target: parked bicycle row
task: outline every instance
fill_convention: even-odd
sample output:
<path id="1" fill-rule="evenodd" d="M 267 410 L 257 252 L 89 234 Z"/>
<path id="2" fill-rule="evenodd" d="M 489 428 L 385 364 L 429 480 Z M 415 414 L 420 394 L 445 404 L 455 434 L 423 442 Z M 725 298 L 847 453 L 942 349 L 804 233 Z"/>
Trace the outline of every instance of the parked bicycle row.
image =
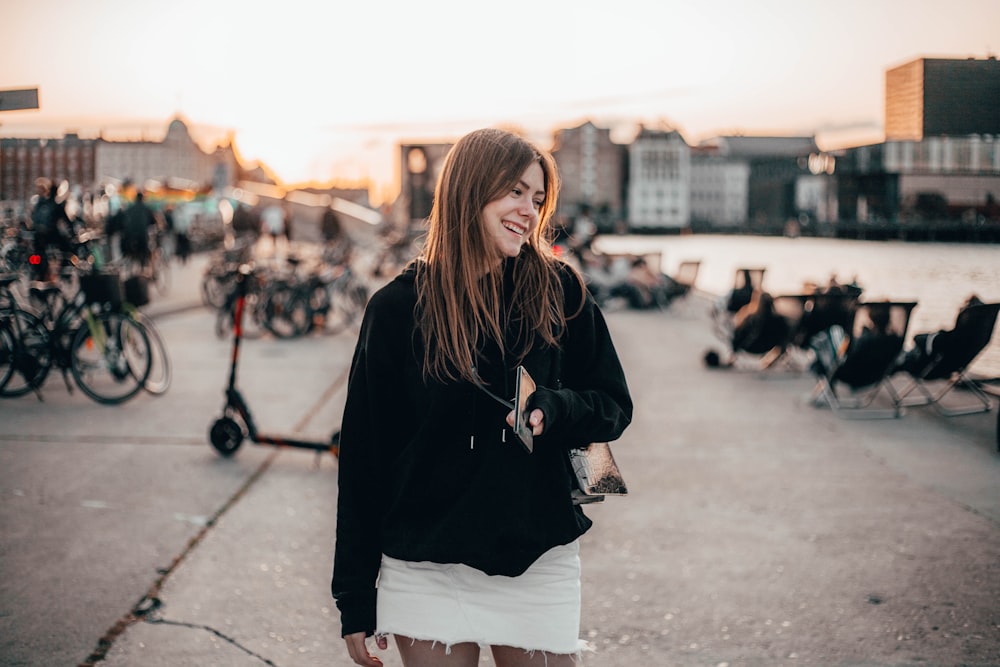
<path id="1" fill-rule="evenodd" d="M 247 290 L 242 335 L 251 338 L 267 332 L 279 338 L 293 338 L 311 334 L 337 334 L 360 320 L 370 293 L 367 281 L 358 269 L 361 250 L 348 246 L 316 246 L 298 243 L 284 256 L 261 256 L 256 244 L 217 251 L 207 264 L 201 283 L 202 302 L 216 310 L 215 334 L 222 339 L 231 333 L 238 301 L 237 278 L 244 275 Z"/>
<path id="2" fill-rule="evenodd" d="M 107 404 L 124 403 L 142 390 L 160 395 L 169 389 L 171 379 L 170 359 L 165 343 L 152 321 L 137 309 L 148 300 L 148 284 L 146 276 L 123 265 L 101 263 L 97 236 L 80 236 L 70 254 L 56 254 L 61 267 L 57 279 L 45 281 L 25 280 L 24 273 L 0 273 L 0 397 L 12 398 L 33 394 L 41 400 L 43 387 L 53 368 L 60 370 L 67 392 L 77 388 L 95 401 Z"/>

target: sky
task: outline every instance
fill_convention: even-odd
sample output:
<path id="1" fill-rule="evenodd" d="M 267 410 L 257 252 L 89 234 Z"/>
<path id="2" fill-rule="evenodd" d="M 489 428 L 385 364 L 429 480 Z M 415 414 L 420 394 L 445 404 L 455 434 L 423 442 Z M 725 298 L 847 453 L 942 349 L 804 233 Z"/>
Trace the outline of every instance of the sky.
<path id="1" fill-rule="evenodd" d="M 40 109 L 0 112 L 0 136 L 59 136 L 71 130 L 85 137 L 161 140 L 171 119 L 179 115 L 203 148 L 210 149 L 231 135 L 245 163 L 263 162 L 285 184 L 313 181 L 370 186 L 374 203 L 392 196 L 398 186 L 398 143 L 454 140 L 479 126 L 515 127 L 544 148 L 551 149 L 554 130 L 592 121 L 628 144 L 641 124 L 676 128 L 691 145 L 717 135 L 814 135 L 822 149 L 882 141 L 885 70 L 920 57 L 983 58 L 1000 52 L 1000 0 L 540 0 L 482 3 L 465 0 L 170 0 L 162 3 L 143 0 L 0 0 L 0 90 L 39 87 Z"/>

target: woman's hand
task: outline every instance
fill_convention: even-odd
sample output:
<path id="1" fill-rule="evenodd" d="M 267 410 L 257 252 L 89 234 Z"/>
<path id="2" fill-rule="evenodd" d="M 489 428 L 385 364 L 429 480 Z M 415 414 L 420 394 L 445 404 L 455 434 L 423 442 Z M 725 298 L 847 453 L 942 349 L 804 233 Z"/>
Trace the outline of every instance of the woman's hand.
<path id="1" fill-rule="evenodd" d="M 532 428 L 532 436 L 538 436 L 543 433 L 545 424 L 545 417 L 543 411 L 537 408 L 530 411 L 528 418 L 528 423 Z M 513 428 L 515 424 L 514 419 L 514 412 L 512 409 L 507 416 L 506 421 L 508 425 Z"/>
<path id="2" fill-rule="evenodd" d="M 369 653 L 366 644 L 366 634 L 362 632 L 346 635 L 344 638 L 350 656 L 354 663 L 360 665 L 367 667 L 380 667 L 384 664 L 379 658 Z M 377 647 L 381 650 L 385 650 L 388 646 L 388 642 L 385 636 L 380 635 L 375 638 Z"/>

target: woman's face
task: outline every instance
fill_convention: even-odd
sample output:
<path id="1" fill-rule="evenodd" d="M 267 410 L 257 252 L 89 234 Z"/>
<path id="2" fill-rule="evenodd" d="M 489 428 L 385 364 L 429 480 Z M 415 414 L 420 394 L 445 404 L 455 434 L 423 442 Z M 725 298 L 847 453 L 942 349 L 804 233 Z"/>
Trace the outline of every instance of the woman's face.
<path id="1" fill-rule="evenodd" d="M 545 198 L 544 173 L 539 163 L 533 162 L 524 172 L 515 186 L 509 191 L 486 205 L 482 213 L 482 218 L 488 234 L 495 242 L 502 257 L 517 257 L 523 244 L 538 225 L 538 215 Z"/>

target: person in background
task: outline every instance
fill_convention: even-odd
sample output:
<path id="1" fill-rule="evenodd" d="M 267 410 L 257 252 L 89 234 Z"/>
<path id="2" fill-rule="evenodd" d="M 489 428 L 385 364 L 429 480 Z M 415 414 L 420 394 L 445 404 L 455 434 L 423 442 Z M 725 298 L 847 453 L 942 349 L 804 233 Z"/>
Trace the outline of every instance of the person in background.
<path id="1" fill-rule="evenodd" d="M 449 150 L 439 178 L 422 253 L 369 301 L 354 353 L 340 437 L 337 525 L 332 586 L 349 655 L 357 665 L 382 665 L 365 643 L 374 633 L 377 648 L 385 650 L 392 634 L 404 666 L 474 667 L 480 663 L 480 645 L 489 646 L 496 667 L 566 667 L 579 663 L 581 597 L 579 539 L 593 524 L 571 497 L 574 480 L 566 460 L 568 450 L 590 442 L 618 439 L 631 420 L 633 408 L 624 373 L 601 311 L 586 290 L 581 276 L 552 252 L 549 223 L 555 209 L 559 185 L 554 160 L 517 135 L 495 128 L 468 133 Z M 504 397 L 513 397 L 517 366 L 524 366 L 538 386 L 527 402 L 528 426 L 535 437 L 530 451 L 512 432 L 513 412 Z"/>
<path id="2" fill-rule="evenodd" d="M 173 210 L 173 227 L 175 246 L 175 254 L 181 264 L 186 264 L 191 253 L 191 247 L 190 231 L 192 220 L 192 213 L 190 208 L 183 205 Z"/>
<path id="3" fill-rule="evenodd" d="M 33 252 L 37 257 L 37 263 L 32 264 L 32 276 L 34 280 L 46 281 L 53 280 L 52 269 L 49 259 L 50 248 L 65 250 L 70 248 L 64 231 L 71 224 L 64 207 L 57 201 L 57 186 L 47 178 L 42 177 L 35 180 L 37 198 L 31 212 L 31 218 L 33 238 Z"/>
<path id="4" fill-rule="evenodd" d="M 151 257 L 150 234 L 157 228 L 157 221 L 151 209 L 145 204 L 143 192 L 136 192 L 135 201 L 125 211 L 122 221 L 121 234 L 121 248 L 123 257 L 136 263 L 143 267 L 148 266 Z"/>
<path id="5" fill-rule="evenodd" d="M 233 231 L 235 235 L 237 242 L 243 244 L 252 244 L 257 240 L 261 232 L 261 223 L 259 219 L 259 211 L 251 208 L 248 204 L 242 202 L 238 202 L 235 209 L 232 224 Z"/>
<path id="6" fill-rule="evenodd" d="M 950 329 L 942 329 L 932 332 L 925 332 L 916 334 L 913 339 L 913 347 L 906 351 L 896 367 L 896 371 L 905 371 L 915 375 L 922 374 L 938 355 L 952 354 L 957 351 L 962 343 L 961 339 L 956 335 L 964 313 L 967 309 L 984 303 L 976 294 L 972 294 L 961 304 L 954 326 Z"/>
<path id="7" fill-rule="evenodd" d="M 324 211 L 321 220 L 321 233 L 326 249 L 327 255 L 334 261 L 338 263 L 343 262 L 348 256 L 350 249 L 350 241 L 336 212 L 328 206 Z"/>
<path id="8" fill-rule="evenodd" d="M 267 233 L 270 237 L 274 245 L 277 246 L 279 238 L 286 238 L 286 218 L 284 209 L 279 204 L 273 204 L 264 208 L 260 215 L 261 219 L 262 231 Z"/>

